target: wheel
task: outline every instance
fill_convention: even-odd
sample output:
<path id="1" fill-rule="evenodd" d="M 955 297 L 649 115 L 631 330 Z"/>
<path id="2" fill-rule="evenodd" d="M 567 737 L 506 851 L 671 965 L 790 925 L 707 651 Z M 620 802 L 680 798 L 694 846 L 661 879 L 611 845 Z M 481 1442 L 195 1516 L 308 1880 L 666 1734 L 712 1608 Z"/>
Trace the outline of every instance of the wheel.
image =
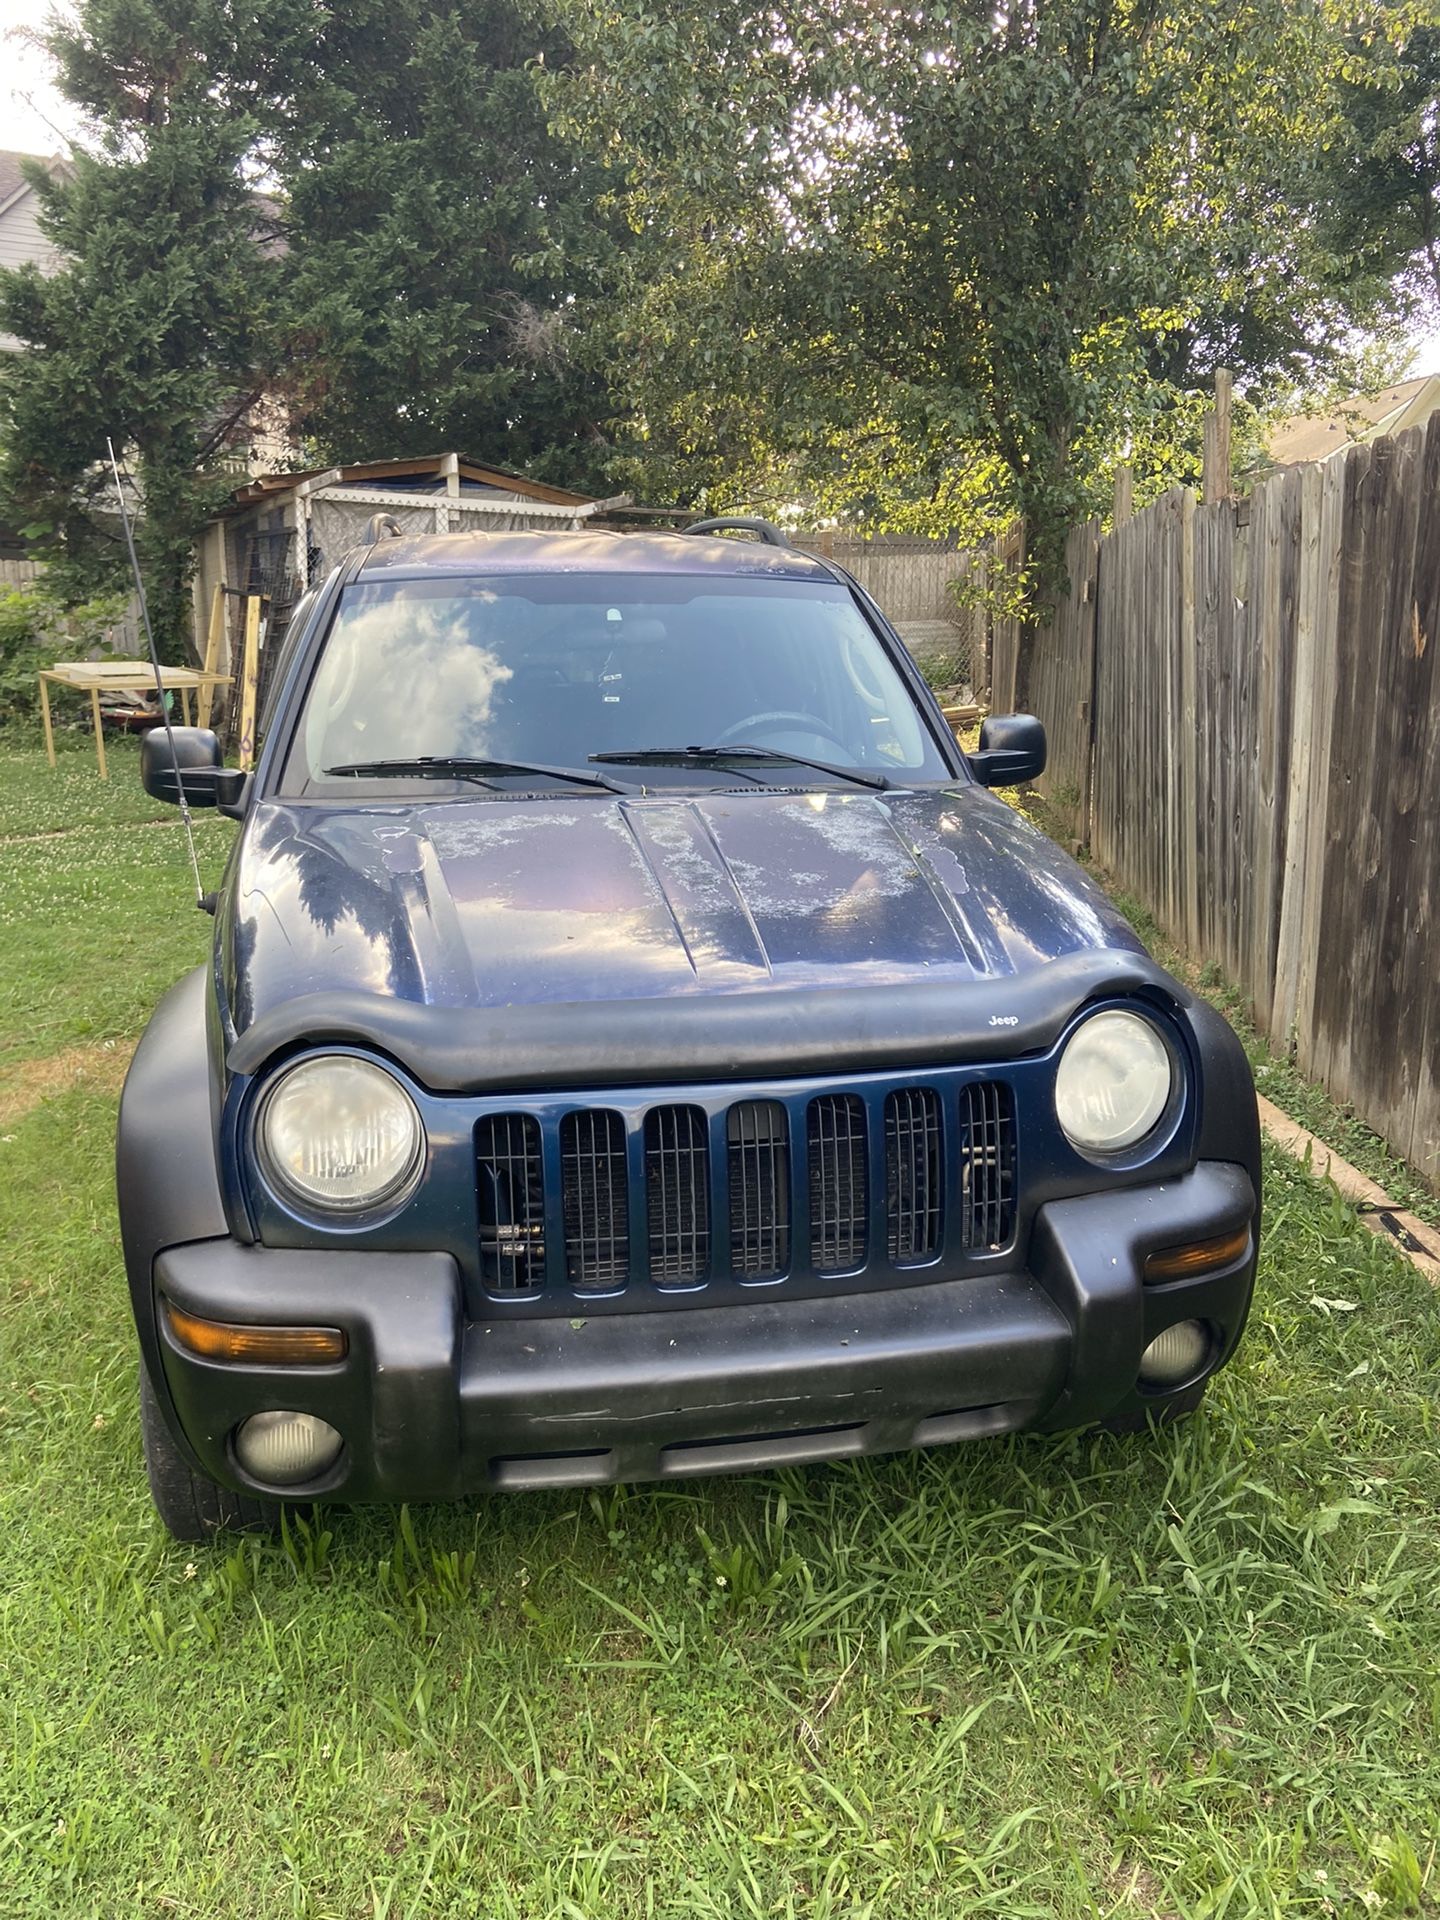
<path id="1" fill-rule="evenodd" d="M 768 733 L 788 723 L 799 722 L 804 730 L 832 743 L 845 752 L 850 751 L 845 742 L 823 721 L 814 716 L 792 710 L 773 710 L 749 715 L 725 729 L 712 744 L 718 748 L 727 745 L 749 730 L 758 728 Z"/>
<path id="2" fill-rule="evenodd" d="M 149 1372 L 142 1361 L 140 1369 L 140 1415 L 145 1465 L 153 1504 L 173 1538 L 187 1542 L 205 1540 L 222 1530 L 276 1533 L 280 1528 L 281 1503 L 238 1494 L 195 1472 L 178 1449 L 165 1422 Z"/>

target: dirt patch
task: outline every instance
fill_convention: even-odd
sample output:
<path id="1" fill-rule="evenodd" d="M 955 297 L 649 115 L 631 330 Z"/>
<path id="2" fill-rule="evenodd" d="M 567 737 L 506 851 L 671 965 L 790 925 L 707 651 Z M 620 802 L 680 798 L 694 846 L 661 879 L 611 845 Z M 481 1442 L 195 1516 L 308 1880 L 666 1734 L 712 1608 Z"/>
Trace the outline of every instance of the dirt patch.
<path id="1" fill-rule="evenodd" d="M 0 1128 L 11 1127 L 48 1100 L 81 1085 L 98 1090 L 119 1090 L 136 1043 L 131 1040 L 115 1040 L 74 1046 L 46 1057 L 18 1062 L 0 1069 Z"/>

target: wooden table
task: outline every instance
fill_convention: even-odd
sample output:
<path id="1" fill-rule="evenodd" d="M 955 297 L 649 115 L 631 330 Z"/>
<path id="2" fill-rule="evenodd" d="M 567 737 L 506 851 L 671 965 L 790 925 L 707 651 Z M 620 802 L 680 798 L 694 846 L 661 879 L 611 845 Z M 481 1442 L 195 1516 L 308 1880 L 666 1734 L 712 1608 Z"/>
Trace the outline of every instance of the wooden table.
<path id="1" fill-rule="evenodd" d="M 39 674 L 40 697 L 48 761 L 53 769 L 56 764 L 48 685 L 52 684 L 90 693 L 98 767 L 101 779 L 108 779 L 99 701 L 102 693 L 155 691 L 155 669 L 144 661 L 111 660 L 94 662 L 58 663 Z M 216 672 L 203 672 L 185 667 L 165 666 L 160 669 L 161 685 L 168 691 L 179 691 L 186 724 L 191 724 L 191 693 L 199 689 L 230 684 L 230 676 Z"/>

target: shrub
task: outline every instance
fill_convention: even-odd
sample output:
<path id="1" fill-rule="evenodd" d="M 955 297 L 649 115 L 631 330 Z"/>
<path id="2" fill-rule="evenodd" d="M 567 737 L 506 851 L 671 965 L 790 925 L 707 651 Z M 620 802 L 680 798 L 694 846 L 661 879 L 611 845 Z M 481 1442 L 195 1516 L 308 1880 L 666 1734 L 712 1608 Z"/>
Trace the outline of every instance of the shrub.
<path id="1" fill-rule="evenodd" d="M 38 673 L 63 658 L 112 657 L 114 650 L 107 642 L 106 633 L 122 619 L 126 603 L 123 596 L 104 596 L 67 609 L 41 586 L 26 590 L 0 589 L 0 726 L 35 718 L 39 712 Z"/>

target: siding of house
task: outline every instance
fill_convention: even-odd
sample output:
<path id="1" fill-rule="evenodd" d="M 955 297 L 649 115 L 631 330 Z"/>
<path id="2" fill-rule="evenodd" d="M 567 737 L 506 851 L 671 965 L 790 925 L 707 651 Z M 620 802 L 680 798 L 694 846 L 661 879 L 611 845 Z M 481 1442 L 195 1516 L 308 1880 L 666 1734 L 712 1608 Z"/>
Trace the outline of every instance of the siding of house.
<path id="1" fill-rule="evenodd" d="M 11 197 L 6 204 L 3 195 L 3 182 L 0 182 L 0 268 L 12 269 L 32 262 L 48 272 L 57 264 L 57 254 L 38 224 L 39 201 L 34 191 L 23 185 L 11 188 Z M 14 336 L 0 333 L 0 351 L 17 349 L 21 343 Z M 6 154 L 7 161 L 16 158 Z"/>

